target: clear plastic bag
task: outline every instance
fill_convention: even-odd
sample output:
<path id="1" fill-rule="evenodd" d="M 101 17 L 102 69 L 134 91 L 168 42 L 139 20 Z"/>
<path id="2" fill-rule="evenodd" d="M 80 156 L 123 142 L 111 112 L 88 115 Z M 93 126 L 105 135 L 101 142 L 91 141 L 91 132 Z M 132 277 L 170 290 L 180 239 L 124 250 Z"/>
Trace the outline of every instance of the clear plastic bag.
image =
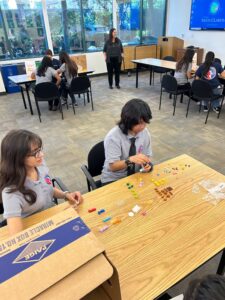
<path id="1" fill-rule="evenodd" d="M 215 205 L 219 203 L 220 201 L 225 199 L 225 182 L 218 182 L 211 180 L 204 180 L 200 182 L 199 181 L 199 185 L 205 189 L 208 193 L 202 198 L 205 200 Z"/>

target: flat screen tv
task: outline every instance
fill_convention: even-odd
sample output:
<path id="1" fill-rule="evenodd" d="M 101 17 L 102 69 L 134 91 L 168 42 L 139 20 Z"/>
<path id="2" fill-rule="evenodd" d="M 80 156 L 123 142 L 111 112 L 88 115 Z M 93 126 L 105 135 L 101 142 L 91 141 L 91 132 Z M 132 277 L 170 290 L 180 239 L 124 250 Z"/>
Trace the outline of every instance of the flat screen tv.
<path id="1" fill-rule="evenodd" d="M 190 19 L 190 30 L 225 30 L 225 0 L 192 0 L 191 14 Z"/>

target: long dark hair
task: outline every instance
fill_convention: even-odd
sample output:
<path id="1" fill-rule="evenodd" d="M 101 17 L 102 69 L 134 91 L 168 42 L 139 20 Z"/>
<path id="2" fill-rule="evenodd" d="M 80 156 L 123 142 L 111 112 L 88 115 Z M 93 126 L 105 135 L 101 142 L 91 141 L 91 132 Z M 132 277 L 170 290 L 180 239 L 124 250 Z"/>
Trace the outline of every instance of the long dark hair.
<path id="1" fill-rule="evenodd" d="M 208 52 L 207 52 L 204 63 L 203 64 L 203 70 L 202 75 L 205 76 L 208 72 L 210 68 L 210 67 L 214 61 L 215 56 L 214 52 L 210 51 Z"/>
<path id="2" fill-rule="evenodd" d="M 205 276 L 201 279 L 197 279 L 190 282 L 189 286 L 185 294 L 184 295 L 184 300 L 224 300 L 225 298 L 225 278 L 222 276 L 215 274 L 211 275 L 207 275 Z"/>
<path id="3" fill-rule="evenodd" d="M 69 55 L 64 51 L 61 51 L 59 54 L 59 59 L 61 64 L 65 63 L 68 69 L 69 74 L 72 78 L 77 76 L 78 70 L 77 64 L 72 60 L 71 59 Z"/>
<path id="4" fill-rule="evenodd" d="M 180 72 L 182 68 L 184 65 L 184 70 L 187 71 L 189 65 L 192 61 L 195 51 L 192 49 L 186 49 L 186 50 L 183 57 L 177 62 L 176 67 L 176 71 Z"/>
<path id="5" fill-rule="evenodd" d="M 44 56 L 39 67 L 38 66 L 37 75 L 40 76 L 45 76 L 46 70 L 47 72 L 48 67 L 52 67 L 53 69 L 53 66 L 51 58 L 47 56 Z"/>
<path id="6" fill-rule="evenodd" d="M 138 124 L 143 120 L 145 123 L 149 123 L 152 118 L 152 114 L 149 105 L 144 101 L 140 99 L 132 99 L 126 103 L 122 109 L 121 114 L 121 118 L 119 122 L 117 123 L 122 132 L 127 135 L 129 130 L 132 130 L 132 127 Z"/>
<path id="7" fill-rule="evenodd" d="M 113 32 L 117 29 L 115 28 L 111 28 L 109 32 L 109 40 L 112 44 L 113 36 Z M 118 44 L 119 40 L 116 36 L 115 41 L 116 44 L 117 42 Z"/>
<path id="8" fill-rule="evenodd" d="M 34 133 L 26 130 L 11 130 L 3 139 L 1 145 L 1 151 L 0 174 L 0 202 L 2 202 L 2 192 L 5 187 L 8 193 L 12 193 L 18 191 L 23 194 L 26 201 L 30 204 L 35 203 L 36 199 L 36 193 L 33 191 L 25 188 L 24 185 L 26 178 L 25 158 L 30 153 L 32 145 L 37 145 L 37 147 L 42 147 L 42 141 L 40 137 Z"/>

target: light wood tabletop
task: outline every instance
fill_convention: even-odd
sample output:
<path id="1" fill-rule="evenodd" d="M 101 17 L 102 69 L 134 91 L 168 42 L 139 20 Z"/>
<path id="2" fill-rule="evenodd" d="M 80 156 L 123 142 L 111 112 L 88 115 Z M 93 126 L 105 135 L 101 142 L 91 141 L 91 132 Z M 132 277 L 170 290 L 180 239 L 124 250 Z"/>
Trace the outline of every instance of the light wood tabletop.
<path id="1" fill-rule="evenodd" d="M 163 60 L 161 59 L 149 58 L 146 58 L 142 59 L 132 60 L 133 63 L 137 64 L 141 64 L 150 66 L 154 66 L 166 68 L 170 70 L 175 70 L 176 68 L 176 62 L 172 61 Z"/>
<path id="2" fill-rule="evenodd" d="M 219 173 L 187 155 L 182 155 L 175 158 L 154 166 L 154 172 L 147 174 L 138 173 L 84 195 L 84 202 L 77 210 L 81 217 L 103 243 L 109 258 L 118 270 L 121 287 L 122 299 L 128 300 L 132 299 L 154 299 L 212 257 L 225 248 L 225 200 L 216 205 L 212 205 L 202 198 L 208 193 L 201 187 L 198 193 L 192 191 L 193 185 L 207 179 L 214 180 L 219 183 L 225 181 L 225 176 Z M 25 219 L 24 223 L 26 227 L 33 224 L 67 208 L 69 203 L 64 203 Z M 156 187 L 159 191 L 172 188 L 170 197 L 163 198 L 155 191 Z M 142 209 L 131 218 L 127 215 L 137 203 Z M 119 217 L 122 222 L 114 225 L 110 221 L 103 223 L 105 217 L 110 217 L 114 220 Z M 0 233 L 0 238 L 6 237 L 6 228 L 1 228 Z M 102 234 L 99 229 L 106 225 L 111 226 Z M 96 212 L 88 213 L 88 208 L 96 208 Z M 97 211 L 105 208 L 105 213 L 98 215 Z M 138 198 L 133 197 L 134 188 L 137 194 Z M 128 189 L 127 183 L 132 184 L 133 188 Z M 142 180 L 144 185 L 139 186 Z"/>
<path id="3" fill-rule="evenodd" d="M 138 76 L 140 67 L 143 66 L 149 67 L 150 73 L 150 80 L 149 84 L 151 85 L 152 81 L 153 71 L 153 67 L 158 67 L 166 69 L 165 72 L 171 70 L 175 70 L 176 68 L 176 62 L 172 61 L 165 60 L 152 58 L 143 58 L 145 59 L 140 59 L 132 60 L 132 62 L 136 64 L 136 88 L 138 88 Z"/>

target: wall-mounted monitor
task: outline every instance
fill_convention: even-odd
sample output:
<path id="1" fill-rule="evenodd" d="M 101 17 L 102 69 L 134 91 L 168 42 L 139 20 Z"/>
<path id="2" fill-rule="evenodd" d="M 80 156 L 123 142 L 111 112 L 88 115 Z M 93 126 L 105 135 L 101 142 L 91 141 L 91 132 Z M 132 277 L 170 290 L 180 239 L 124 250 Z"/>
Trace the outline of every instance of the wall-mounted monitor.
<path id="1" fill-rule="evenodd" d="M 190 30 L 225 30 L 225 0 L 192 0 L 192 3 L 190 19 Z"/>

